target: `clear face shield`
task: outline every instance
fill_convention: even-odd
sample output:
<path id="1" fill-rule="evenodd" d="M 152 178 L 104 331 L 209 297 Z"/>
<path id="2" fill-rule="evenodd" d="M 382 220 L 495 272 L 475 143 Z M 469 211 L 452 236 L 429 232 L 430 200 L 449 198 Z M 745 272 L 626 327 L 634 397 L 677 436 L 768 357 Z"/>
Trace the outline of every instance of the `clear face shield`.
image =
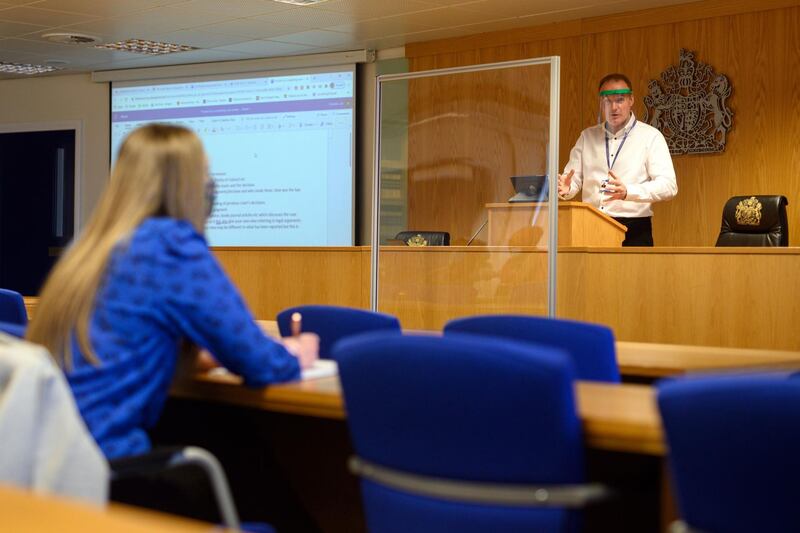
<path id="1" fill-rule="evenodd" d="M 613 107 L 623 105 L 632 94 L 632 90 L 629 88 L 623 88 L 619 89 L 613 89 L 600 91 L 599 96 L 598 118 L 597 120 L 598 124 L 601 124 L 609 114 Z"/>

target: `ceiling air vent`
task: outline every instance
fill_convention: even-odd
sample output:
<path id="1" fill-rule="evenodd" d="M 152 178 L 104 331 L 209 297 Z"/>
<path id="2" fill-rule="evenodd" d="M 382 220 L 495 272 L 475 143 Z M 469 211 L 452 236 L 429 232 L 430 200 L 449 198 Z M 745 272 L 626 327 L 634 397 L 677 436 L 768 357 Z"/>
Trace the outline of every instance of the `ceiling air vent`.
<path id="1" fill-rule="evenodd" d="M 7 74 L 11 74 L 32 75 L 39 74 L 61 70 L 62 67 L 49 65 L 29 64 L 25 64 L 6 62 L 0 62 L 0 73 Z"/>
<path id="2" fill-rule="evenodd" d="M 82 45 L 97 44 L 102 40 L 98 37 L 86 34 L 74 33 L 67 33 L 57 32 L 55 33 L 50 33 L 44 34 L 40 37 L 49 41 L 63 44 Z"/>

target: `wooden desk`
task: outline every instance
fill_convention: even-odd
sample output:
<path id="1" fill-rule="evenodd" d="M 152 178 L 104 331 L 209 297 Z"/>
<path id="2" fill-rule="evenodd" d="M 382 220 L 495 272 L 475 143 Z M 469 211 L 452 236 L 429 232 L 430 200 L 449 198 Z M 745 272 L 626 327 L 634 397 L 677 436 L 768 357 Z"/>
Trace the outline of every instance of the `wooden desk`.
<path id="1" fill-rule="evenodd" d="M 617 359 L 620 371 L 623 376 L 637 378 L 656 378 L 693 373 L 720 371 L 741 371 L 761 369 L 778 370 L 800 369 L 800 352 L 743 348 L 731 348 L 617 341 L 616 345 Z M 274 337 L 280 337 L 276 321 L 258 321 L 266 333 Z M 435 331 L 412 331 L 416 333 L 441 334 Z"/>
<path id="2" fill-rule="evenodd" d="M 624 384 L 620 385 L 580 382 L 576 387 L 578 410 L 583 423 L 587 446 L 599 449 L 655 455 L 662 455 L 664 451 L 661 423 L 655 400 L 654 390 L 649 386 Z M 261 389 L 251 389 L 241 386 L 241 379 L 231 375 L 210 377 L 205 375 L 177 382 L 172 386 L 171 395 L 179 398 L 209 401 L 250 407 L 268 411 L 344 420 L 346 413 L 338 377 L 331 377 L 314 380 L 276 385 Z"/>
<path id="3" fill-rule="evenodd" d="M 61 533 L 203 533 L 221 532 L 219 528 L 213 525 L 164 514 L 113 504 L 104 510 L 77 502 L 52 496 L 37 495 L 31 492 L 8 486 L 0 486 L 0 509 L 2 509 L 2 530 L 10 532 L 39 533 L 50 533 L 54 531 Z"/>
<path id="4" fill-rule="evenodd" d="M 775 370 L 800 369 L 800 352 L 791 351 L 763 350 L 744 348 L 733 348 L 628 342 L 616 342 L 617 358 L 621 374 L 625 376 L 646 377 L 654 378 L 692 373 L 723 371 L 749 371 L 761 369 Z"/>
<path id="5" fill-rule="evenodd" d="M 579 415 L 582 419 L 587 446 L 597 449 L 655 455 L 663 455 L 665 451 L 662 426 L 655 399 L 655 390 L 648 386 L 627 384 L 617 385 L 586 382 L 580 382 L 575 386 Z M 268 411 L 343 420 L 346 416 L 338 377 L 275 385 L 259 390 L 249 389 L 240 385 L 242 380 L 235 376 L 201 376 L 174 384 L 171 395 L 181 398 L 212 401 L 261 409 Z M 619 342 L 616 347 L 622 375 L 656 377 L 719 369 L 734 370 L 761 368 L 800 368 L 800 353 L 796 352 Z M 259 321 L 266 332 L 278 337 L 277 324 L 273 321 Z"/>

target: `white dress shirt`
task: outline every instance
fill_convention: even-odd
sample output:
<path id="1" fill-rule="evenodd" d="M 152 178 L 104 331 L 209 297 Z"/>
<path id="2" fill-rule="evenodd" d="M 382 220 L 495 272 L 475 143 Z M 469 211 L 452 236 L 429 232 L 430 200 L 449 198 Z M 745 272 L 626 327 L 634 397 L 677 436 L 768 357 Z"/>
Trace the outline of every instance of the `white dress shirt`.
<path id="1" fill-rule="evenodd" d="M 646 123 L 637 120 L 631 112 L 631 117 L 623 129 L 615 134 L 607 130 L 604 123 L 584 129 L 572 150 L 564 174 L 574 170 L 570 191 L 564 198 L 571 199 L 582 189 L 582 201 L 591 204 L 610 216 L 635 218 L 652 216 L 651 203 L 672 199 L 677 193 L 676 176 L 667 144 L 660 131 Z M 608 158 L 612 163 L 614 173 L 627 187 L 627 196 L 625 200 L 609 200 L 607 195 L 600 192 L 603 181 L 608 179 L 609 166 L 606 153 L 606 139 L 608 139 Z"/>

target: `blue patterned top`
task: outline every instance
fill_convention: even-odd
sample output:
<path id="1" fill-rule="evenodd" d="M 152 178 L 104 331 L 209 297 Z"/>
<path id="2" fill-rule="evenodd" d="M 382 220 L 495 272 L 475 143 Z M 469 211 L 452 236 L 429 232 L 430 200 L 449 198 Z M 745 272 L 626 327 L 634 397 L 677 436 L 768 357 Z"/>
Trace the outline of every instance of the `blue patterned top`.
<path id="1" fill-rule="evenodd" d="M 298 379 L 300 373 L 299 362 L 280 345 L 263 334 L 237 291 L 209 250 L 205 240 L 190 223 L 169 218 L 151 218 L 144 221 L 129 238 L 115 247 L 98 293 L 90 326 L 92 345 L 101 362 L 98 367 L 87 362 L 73 340 L 73 369 L 67 375 L 80 411 L 91 433 L 109 459 L 147 452 L 151 447 L 145 429 L 153 425 L 160 415 L 175 371 L 181 339 L 186 339 L 211 352 L 222 365 L 244 378 L 246 385 L 258 387 L 273 382 Z"/>

